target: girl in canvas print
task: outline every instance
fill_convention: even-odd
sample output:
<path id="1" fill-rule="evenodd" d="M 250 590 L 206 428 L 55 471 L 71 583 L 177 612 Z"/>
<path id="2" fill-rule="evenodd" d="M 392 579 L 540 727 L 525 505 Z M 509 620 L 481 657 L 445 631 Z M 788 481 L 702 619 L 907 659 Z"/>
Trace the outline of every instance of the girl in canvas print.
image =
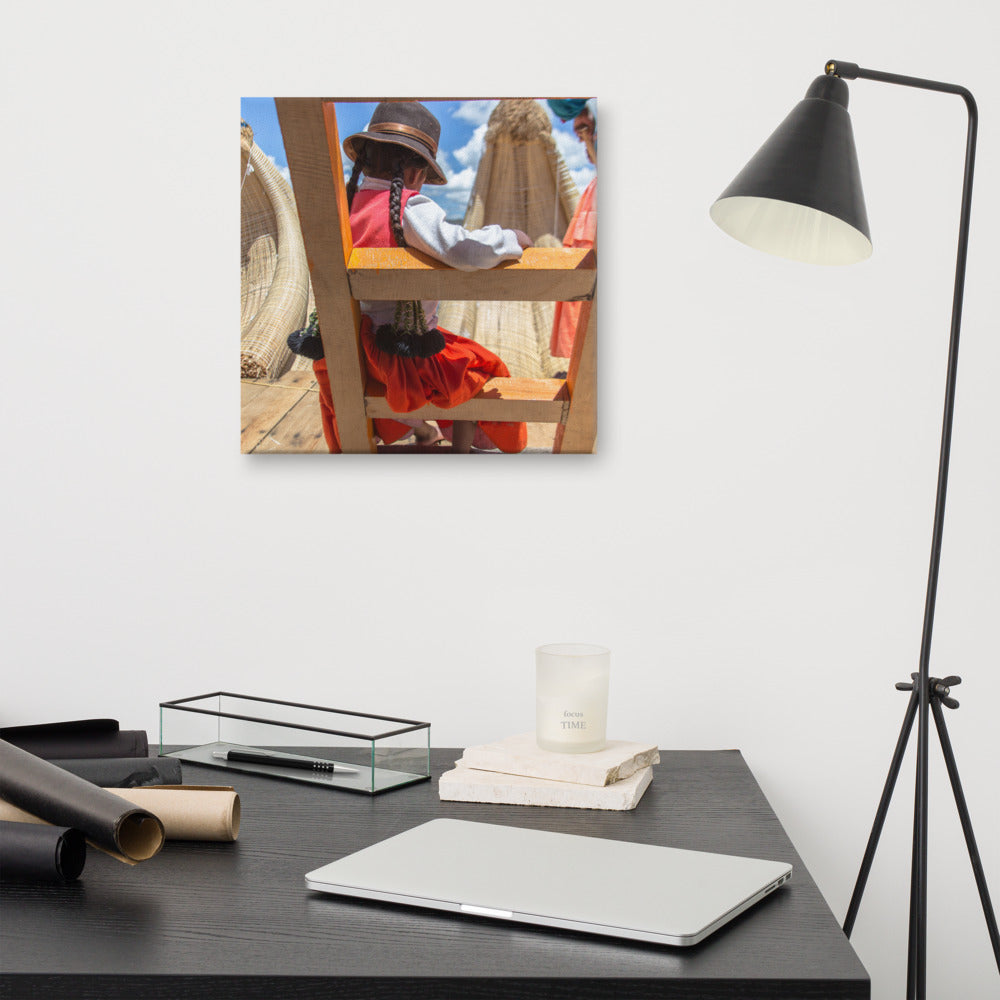
<path id="1" fill-rule="evenodd" d="M 517 260 L 531 241 L 524 233 L 491 225 L 472 231 L 446 221 L 444 210 L 419 192 L 423 184 L 445 184 L 445 173 L 435 160 L 441 124 L 421 103 L 413 101 L 379 103 L 366 129 L 343 140 L 344 151 L 354 164 L 347 191 L 354 247 L 410 247 L 463 271 L 492 267 L 503 261 Z M 405 414 L 428 404 L 450 409 L 474 397 L 490 377 L 510 375 L 503 361 L 480 344 L 437 327 L 438 302 L 425 300 L 421 302 L 362 301 L 361 343 L 369 374 L 386 386 L 386 401 L 395 412 Z M 437 421 L 457 452 L 469 452 L 473 446 L 520 453 L 527 444 L 526 424 L 509 422 Z M 313 361 L 320 390 L 324 434 L 331 452 L 341 452 L 325 358 Z M 410 434 L 414 423 L 376 418 L 375 431 L 387 445 Z M 418 427 L 418 441 L 425 429 Z"/>

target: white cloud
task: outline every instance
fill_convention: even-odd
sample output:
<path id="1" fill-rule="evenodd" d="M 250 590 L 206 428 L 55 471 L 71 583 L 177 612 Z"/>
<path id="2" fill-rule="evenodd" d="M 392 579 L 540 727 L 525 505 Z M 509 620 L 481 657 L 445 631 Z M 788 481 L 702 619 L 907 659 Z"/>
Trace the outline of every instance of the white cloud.
<path id="1" fill-rule="evenodd" d="M 476 168 L 482 155 L 485 144 L 485 136 L 488 128 L 488 124 L 484 123 L 477 126 L 466 144 L 453 152 L 454 158 L 465 168 Z"/>
<path id="2" fill-rule="evenodd" d="M 422 193 L 432 197 L 444 208 L 449 218 L 459 218 L 464 215 L 472 189 L 475 183 L 476 171 L 474 166 L 464 168 L 459 172 L 449 176 L 447 187 L 442 189 L 425 186 Z"/>
<path id="3" fill-rule="evenodd" d="M 457 173 L 450 175 L 448 179 L 448 188 L 463 189 L 470 192 L 474 183 L 477 171 L 476 167 L 471 166 L 465 168 Z"/>
<path id="4" fill-rule="evenodd" d="M 495 100 L 462 101 L 452 115 L 453 117 L 473 125 L 485 124 L 488 120 L 490 115 L 499 102 Z"/>
<path id="5" fill-rule="evenodd" d="M 474 184 L 478 167 L 484 149 L 487 126 L 485 121 L 477 125 L 469 139 L 464 145 L 452 151 L 439 150 L 437 159 L 445 172 L 448 183 L 446 188 L 425 186 L 422 193 L 437 201 L 451 219 L 463 217 Z M 477 105 L 495 105 L 496 102 L 465 102 Z M 487 119 L 492 107 L 485 112 Z"/>
<path id="6" fill-rule="evenodd" d="M 596 171 L 592 164 L 587 163 L 586 167 L 570 171 L 571 177 L 581 191 L 585 188 L 596 175 Z"/>
<path id="7" fill-rule="evenodd" d="M 571 172 L 579 170 L 590 165 L 587 156 L 585 146 L 573 133 L 556 129 L 554 135 L 558 148 Z"/>

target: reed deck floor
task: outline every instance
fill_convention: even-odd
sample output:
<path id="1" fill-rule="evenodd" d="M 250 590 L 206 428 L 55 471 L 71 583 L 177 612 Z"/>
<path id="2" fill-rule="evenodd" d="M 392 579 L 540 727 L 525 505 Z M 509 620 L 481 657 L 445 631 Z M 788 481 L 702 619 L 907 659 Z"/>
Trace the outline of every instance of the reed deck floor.
<path id="1" fill-rule="evenodd" d="M 280 453 L 284 454 L 327 453 L 321 422 L 318 385 L 311 370 L 292 370 L 277 379 L 241 379 L 241 451 L 245 454 Z M 551 453 L 557 424 L 528 423 L 528 453 Z M 393 447 L 392 451 L 448 451 L 447 444 L 433 448 Z"/>

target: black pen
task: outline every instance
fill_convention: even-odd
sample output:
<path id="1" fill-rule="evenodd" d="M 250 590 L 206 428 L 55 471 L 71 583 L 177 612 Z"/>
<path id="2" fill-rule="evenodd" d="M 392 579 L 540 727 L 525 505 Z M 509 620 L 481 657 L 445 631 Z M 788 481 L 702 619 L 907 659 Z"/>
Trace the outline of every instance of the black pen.
<path id="1" fill-rule="evenodd" d="M 273 754 L 240 750 L 230 750 L 228 751 L 213 751 L 213 757 L 229 761 L 261 764 L 330 773 L 357 774 L 356 769 L 328 761 L 302 757 L 284 756 Z"/>

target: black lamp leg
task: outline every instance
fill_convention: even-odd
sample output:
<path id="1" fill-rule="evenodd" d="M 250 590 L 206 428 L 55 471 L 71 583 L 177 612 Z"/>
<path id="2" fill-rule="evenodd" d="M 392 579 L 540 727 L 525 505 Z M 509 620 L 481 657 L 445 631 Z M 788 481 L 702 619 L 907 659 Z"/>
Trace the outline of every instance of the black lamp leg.
<path id="1" fill-rule="evenodd" d="M 917 769 L 914 803 L 914 814 L 908 947 L 907 1000 L 922 1000 L 926 997 L 927 883 L 927 828 L 928 822 L 927 743 L 929 735 L 926 715 L 921 715 L 918 725 Z M 915 694 L 919 684 L 919 675 L 914 680 Z"/>
<path id="2" fill-rule="evenodd" d="M 958 772 L 957 765 L 940 704 L 939 699 L 935 696 L 931 701 L 931 707 L 953 791 L 973 870 L 980 896 L 996 962 L 1000 971 L 1000 935 L 996 917 L 991 901 L 981 860 L 972 828 L 970 816 Z"/>
<path id="3" fill-rule="evenodd" d="M 877 811 L 875 819 L 843 926 L 844 933 L 850 938 L 887 814 L 889 806 L 918 707 L 919 694 L 915 685 L 910 685 L 912 692 Z"/>

